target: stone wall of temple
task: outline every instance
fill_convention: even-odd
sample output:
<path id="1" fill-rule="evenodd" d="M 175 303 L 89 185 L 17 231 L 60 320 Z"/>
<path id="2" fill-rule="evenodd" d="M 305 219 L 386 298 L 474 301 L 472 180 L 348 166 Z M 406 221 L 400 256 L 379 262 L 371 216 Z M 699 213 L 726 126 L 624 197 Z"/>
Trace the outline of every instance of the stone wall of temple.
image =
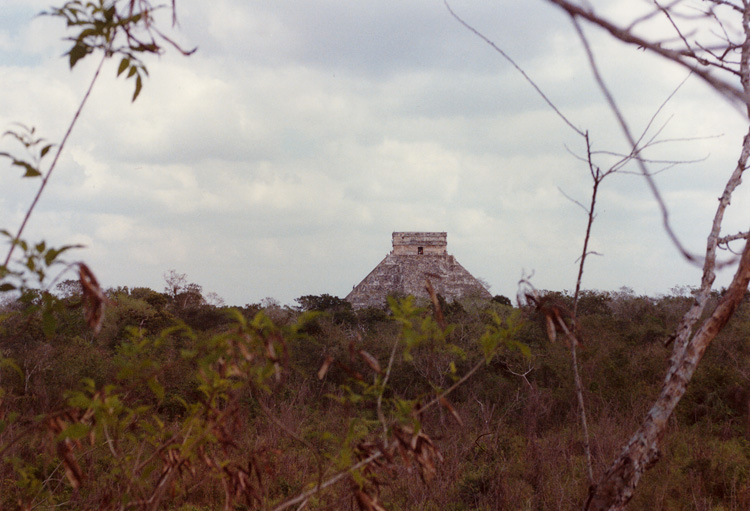
<path id="1" fill-rule="evenodd" d="M 392 235 L 393 255 L 438 255 L 447 254 L 447 232 L 394 232 Z"/>
<path id="2" fill-rule="evenodd" d="M 425 284 L 428 279 L 437 293 L 441 295 L 449 302 L 466 298 L 476 298 L 491 299 L 491 295 L 476 278 L 471 275 L 453 256 L 447 253 L 446 233 L 411 233 L 393 233 L 393 251 L 388 255 L 358 284 L 346 298 L 354 308 L 381 307 L 386 304 L 388 295 L 412 295 L 419 298 L 429 299 Z M 422 254 L 407 250 L 416 247 L 423 247 Z M 426 252 L 428 247 L 435 252 Z"/>

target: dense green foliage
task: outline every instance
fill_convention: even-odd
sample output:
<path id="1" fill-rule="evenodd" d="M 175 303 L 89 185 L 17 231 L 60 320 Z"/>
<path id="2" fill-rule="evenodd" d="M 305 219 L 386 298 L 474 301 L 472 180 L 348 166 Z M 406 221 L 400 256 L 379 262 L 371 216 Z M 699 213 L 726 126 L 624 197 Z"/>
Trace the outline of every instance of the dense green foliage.
<path id="1" fill-rule="evenodd" d="M 444 312 L 449 325 L 441 329 L 430 310 L 415 307 L 410 300 L 392 303 L 392 312 L 352 311 L 343 301 L 326 295 L 297 300 L 307 312 L 287 307 L 254 305 L 234 310 L 142 288 L 111 290 L 100 335 L 94 337 L 82 321 L 80 292 L 70 282 L 58 287 L 53 329 L 45 328 L 39 295 L 6 302 L 2 310 L 3 357 L 14 362 L 2 366 L 0 501 L 1 508 L 68 509 L 216 509 L 231 501 L 239 509 L 273 508 L 404 435 L 422 442 L 422 451 L 400 448 L 400 455 L 352 472 L 345 481 L 309 498 L 310 509 L 349 509 L 355 499 L 365 510 L 370 498 L 387 509 L 580 509 L 586 495 L 585 466 L 567 346 L 548 341 L 540 314 L 493 302 L 474 310 L 451 304 Z M 630 509 L 747 509 L 750 504 L 750 303 L 746 302 L 706 357 L 676 415 L 664 445 L 663 458 L 631 504 Z M 691 301 L 690 296 L 644 297 L 627 293 L 585 292 L 579 307 L 583 343 L 579 359 L 586 388 L 595 470 L 603 470 L 639 421 L 661 385 L 669 354 L 664 342 Z M 423 407 L 479 362 L 482 367 L 438 406 Z M 557 293 L 554 298 L 563 304 L 570 296 Z M 393 353 L 392 369 L 384 378 Z"/>

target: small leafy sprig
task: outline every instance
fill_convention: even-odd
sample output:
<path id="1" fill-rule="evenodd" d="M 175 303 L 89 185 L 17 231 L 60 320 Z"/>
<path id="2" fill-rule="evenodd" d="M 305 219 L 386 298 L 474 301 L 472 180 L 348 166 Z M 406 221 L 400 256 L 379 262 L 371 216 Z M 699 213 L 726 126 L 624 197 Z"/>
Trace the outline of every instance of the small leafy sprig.
<path id="1" fill-rule="evenodd" d="M 492 312 L 484 333 L 479 340 L 481 356 L 468 371 L 460 376 L 453 360 L 448 364 L 446 371 L 454 383 L 445 390 L 429 380 L 431 391 L 409 398 L 404 396 L 388 382 L 399 350 L 401 362 L 414 364 L 421 354 L 417 350 L 425 349 L 446 354 L 457 361 L 468 357 L 464 350 L 449 341 L 455 325 L 446 324 L 437 295 L 428 283 L 427 289 L 432 299 L 432 310 L 417 305 L 413 296 L 397 299 L 389 296 L 391 318 L 399 327 L 399 334 L 394 344 L 386 370 L 376 357 L 352 344 L 349 349 L 349 363 L 326 356 L 317 375 L 322 381 L 333 367 L 340 369 L 349 377 L 346 382 L 338 385 L 338 393 L 326 395 L 346 407 L 354 407 L 363 411 L 351 418 L 344 435 L 337 438 L 337 449 L 330 457 L 338 473 L 325 482 L 319 481 L 315 487 L 280 504 L 273 511 L 281 511 L 298 504 L 337 480 L 348 478 L 354 498 L 362 511 L 386 511 L 380 499 L 380 490 L 385 478 L 393 476 L 395 467 L 399 460 L 405 465 L 415 467 L 424 483 L 428 483 L 437 473 L 437 466 L 444 459 L 438 448 L 423 427 L 423 418 L 426 411 L 433 406 L 440 406 L 446 409 L 460 426 L 464 424 L 461 416 L 448 400 L 448 395 L 464 383 L 480 368 L 489 364 L 496 355 L 504 351 L 518 351 L 524 357 L 530 357 L 530 348 L 518 340 L 522 323 L 522 316 L 516 311 L 505 319 Z M 354 365 L 358 357 L 374 375 L 371 384 Z M 375 433 L 382 427 L 382 434 Z"/>
<path id="2" fill-rule="evenodd" d="M 117 71 L 117 77 L 127 71 L 126 79 L 134 79 L 134 87 L 133 102 L 138 97 L 142 89 L 144 76 L 148 77 L 148 71 L 140 56 L 146 54 L 163 54 L 163 44 L 167 43 L 184 55 L 191 55 L 196 49 L 185 50 L 159 30 L 153 22 L 153 13 L 165 6 L 152 6 L 148 0 L 131 0 L 124 2 L 117 0 L 103 0 L 83 2 L 79 0 L 67 1 L 62 7 L 55 7 L 40 14 L 63 18 L 69 28 L 79 30 L 78 34 L 64 39 L 74 44 L 65 54 L 68 58 L 71 69 L 81 60 L 98 50 L 102 51 L 107 59 L 116 55 L 122 56 Z M 173 3 L 173 23 L 175 22 Z"/>
<path id="3" fill-rule="evenodd" d="M 65 19 L 68 28 L 78 32 L 65 39 L 74 43 L 66 53 L 71 69 L 80 61 L 89 55 L 101 51 L 102 57 L 81 102 L 59 144 L 49 143 L 37 134 L 36 128 L 18 124 L 18 128 L 6 131 L 2 136 L 9 136 L 21 144 L 26 154 L 19 157 L 9 152 L 0 152 L 0 158 L 10 159 L 11 166 L 23 168 L 25 178 L 40 178 L 39 187 L 15 235 L 5 230 L 0 232 L 9 238 L 9 248 L 0 269 L 0 291 L 27 290 L 28 271 L 38 282 L 38 287 L 42 287 L 47 270 L 61 253 L 78 245 L 68 245 L 60 249 L 48 248 L 44 241 L 33 246 L 22 239 L 24 230 L 54 170 L 70 135 L 91 93 L 105 61 L 116 55 L 121 56 L 117 77 L 128 71 L 125 79 L 133 79 L 135 83 L 132 101 L 138 97 L 142 89 L 144 76 L 148 76 L 148 71 L 141 57 L 145 54 L 160 54 L 164 43 L 169 44 L 185 55 L 193 53 L 182 49 L 158 29 L 153 21 L 153 13 L 165 6 L 152 6 L 151 0 L 104 0 L 90 1 L 72 0 L 39 14 Z M 79 267 L 82 286 L 86 289 L 97 291 L 99 287 L 92 272 L 81 263 Z M 95 291 L 88 295 L 94 297 L 90 309 L 96 311 L 87 321 L 99 326 L 102 300 Z M 43 161 L 50 154 L 55 154 L 45 171 L 41 168 Z M 25 253 L 16 261 L 12 260 L 13 252 L 19 248 Z M 171 4 L 173 26 L 176 22 L 175 0 Z"/>
<path id="4" fill-rule="evenodd" d="M 0 152 L 0 157 L 11 159 L 11 165 L 23 168 L 26 171 L 22 177 L 27 178 L 41 177 L 42 173 L 40 169 L 42 161 L 49 152 L 54 146 L 54 144 L 46 143 L 45 139 L 37 136 L 35 127 L 29 127 L 17 122 L 18 130 L 7 130 L 2 136 L 9 136 L 17 140 L 24 148 L 28 155 L 26 159 L 17 158 L 7 152 Z"/>
<path id="5" fill-rule="evenodd" d="M 16 290 L 22 291 L 28 288 L 28 275 L 34 276 L 34 285 L 40 285 L 44 282 L 50 267 L 63 263 L 59 256 L 71 249 L 81 248 L 83 245 L 66 245 L 58 248 L 54 247 L 48 247 L 44 241 L 34 244 L 29 243 L 22 239 L 17 239 L 5 229 L 0 229 L 0 235 L 8 238 L 9 242 L 17 246 L 23 251 L 23 255 L 19 258 L 20 267 L 16 269 L 8 266 L 0 266 L 0 292 L 4 292 Z M 15 283 L 10 281 L 15 279 Z"/>

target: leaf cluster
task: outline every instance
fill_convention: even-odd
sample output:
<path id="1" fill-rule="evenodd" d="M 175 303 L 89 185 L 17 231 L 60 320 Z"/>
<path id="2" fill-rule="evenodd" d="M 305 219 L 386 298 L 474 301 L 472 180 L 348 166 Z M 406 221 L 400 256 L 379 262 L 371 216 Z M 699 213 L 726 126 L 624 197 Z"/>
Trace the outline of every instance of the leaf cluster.
<path id="1" fill-rule="evenodd" d="M 47 156 L 49 152 L 55 145 L 47 143 L 44 138 L 37 136 L 35 127 L 29 127 L 22 124 L 18 124 L 18 129 L 4 131 L 3 136 L 8 136 L 14 139 L 23 146 L 27 154 L 27 158 L 17 158 L 7 152 L 0 152 L 0 157 L 8 158 L 13 166 L 21 167 L 25 171 L 22 177 L 26 178 L 41 177 L 42 173 L 40 169 L 42 160 Z"/>
<path id="2" fill-rule="evenodd" d="M 120 60 L 116 76 L 126 73 L 126 79 L 134 79 L 133 102 L 138 97 L 142 89 L 144 76 L 149 76 L 142 57 L 147 54 L 161 54 L 165 43 L 174 47 L 187 56 L 196 50 L 185 51 L 181 48 L 158 29 L 154 22 L 154 13 L 164 6 L 154 6 L 147 0 L 105 0 L 91 1 L 71 0 L 59 7 L 54 7 L 41 14 L 64 19 L 67 27 L 77 33 L 65 39 L 73 44 L 65 54 L 68 58 L 71 70 L 79 61 L 100 50 L 106 59 L 118 55 Z"/>

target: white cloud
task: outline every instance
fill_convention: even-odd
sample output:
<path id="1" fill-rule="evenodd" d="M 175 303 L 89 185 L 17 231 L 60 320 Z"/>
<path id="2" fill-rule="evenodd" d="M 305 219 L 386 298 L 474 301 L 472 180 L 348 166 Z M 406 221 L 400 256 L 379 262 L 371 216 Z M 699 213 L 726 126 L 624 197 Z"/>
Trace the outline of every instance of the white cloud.
<path id="1" fill-rule="evenodd" d="M 84 241 L 88 248 L 75 256 L 87 259 L 106 285 L 147 285 L 161 290 L 163 273 L 173 267 L 235 305 L 274 296 L 287 303 L 299 295 L 326 292 L 342 296 L 388 253 L 392 230 L 448 230 L 450 250 L 471 272 L 490 281 L 492 292 L 512 296 L 522 271 L 532 271 L 540 288 L 571 289 L 586 217 L 563 193 L 588 206 L 590 190 L 589 169 L 567 151 L 582 155 L 586 147 L 509 64 L 450 17 L 440 2 L 258 2 L 185 0 L 177 2 L 183 31 L 175 37 L 200 51 L 188 59 L 172 53 L 148 61 L 150 76 L 138 101 L 131 104 L 132 82 L 115 78 L 116 62 L 106 66 L 30 227 L 29 237 L 51 237 L 62 243 Z M 593 81 L 582 50 L 565 16 L 541 3 L 455 1 L 451 6 L 515 57 L 574 124 L 590 130 L 595 149 L 624 151 L 624 139 Z M 654 147 L 654 159 L 711 159 L 658 175 L 678 234 L 699 251 L 718 192 L 715 183 L 726 177 L 734 159 L 742 118 L 721 102 L 718 108 L 701 83 L 692 79 L 665 109 L 655 126 L 674 116 L 661 135 L 666 139 L 726 132 L 726 136 Z M 585 280 L 586 287 L 616 289 L 623 285 L 654 292 L 697 282 L 698 272 L 681 262 L 662 231 L 656 203 L 638 176 L 612 176 L 602 186 L 592 246 L 605 256 L 592 259 Z M 11 30 L 0 24 L 0 52 L 17 52 L 21 60 L 0 66 L 0 122 L 25 121 L 39 126 L 47 137 L 60 138 L 94 70 L 85 61 L 69 74 L 56 28 L 39 19 Z M 631 49 L 621 48 L 592 33 L 598 62 L 637 133 L 685 75 Z M 0 213 L 12 227 L 19 219 L 34 187 L 11 172 L 0 201 Z M 727 225 L 740 228 L 748 196 L 740 193 Z"/>

